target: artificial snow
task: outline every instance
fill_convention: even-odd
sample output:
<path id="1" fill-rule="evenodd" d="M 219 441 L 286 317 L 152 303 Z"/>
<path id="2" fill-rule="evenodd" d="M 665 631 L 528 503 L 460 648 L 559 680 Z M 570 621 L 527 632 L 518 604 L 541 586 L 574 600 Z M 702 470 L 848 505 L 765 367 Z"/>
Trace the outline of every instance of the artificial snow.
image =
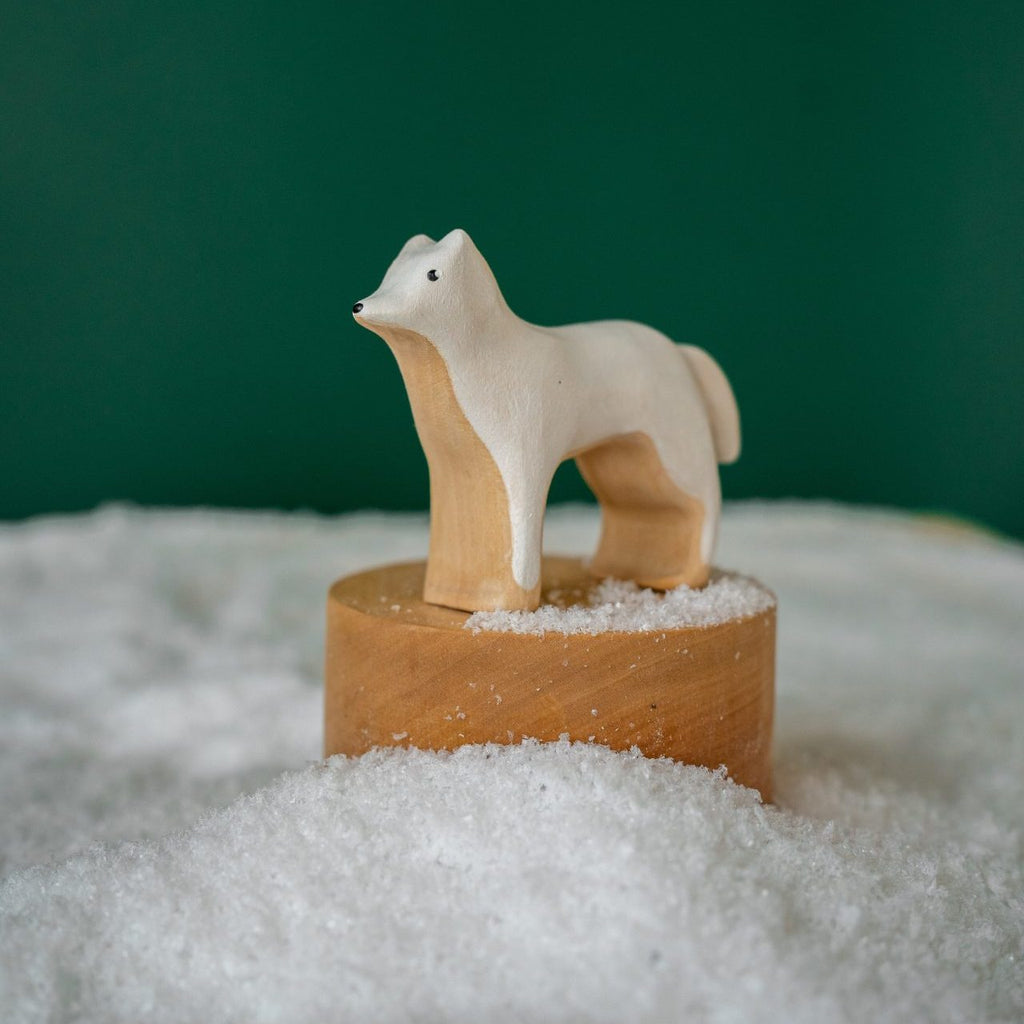
<path id="1" fill-rule="evenodd" d="M 695 589 L 683 585 L 661 593 L 629 581 L 607 579 L 597 582 L 584 596 L 584 600 L 567 604 L 547 603 L 532 611 L 496 611 L 476 612 L 468 617 L 464 627 L 476 632 L 491 631 L 538 635 L 547 633 L 596 635 L 608 632 L 645 632 L 690 627 L 707 627 L 755 615 L 775 605 L 775 596 L 756 580 L 732 572 L 716 571 L 705 588 Z M 556 592 L 551 597 L 558 599 L 563 596 Z"/>
<path id="2" fill-rule="evenodd" d="M 319 763 L 323 607 L 330 578 L 376 563 L 420 557 L 427 544 L 425 517 L 143 512 L 118 508 L 0 528 L 0 1021 L 16 1022 L 644 1021 L 1021 1021 L 1024 1008 L 1024 548 L 902 515 L 823 506 L 758 504 L 727 507 L 719 559 L 765 581 L 780 597 L 775 806 L 713 772 L 580 744 L 464 748 L 450 756 L 400 749 Z M 546 530 L 550 551 L 589 553 L 598 528 L 591 510 L 557 509 Z"/>

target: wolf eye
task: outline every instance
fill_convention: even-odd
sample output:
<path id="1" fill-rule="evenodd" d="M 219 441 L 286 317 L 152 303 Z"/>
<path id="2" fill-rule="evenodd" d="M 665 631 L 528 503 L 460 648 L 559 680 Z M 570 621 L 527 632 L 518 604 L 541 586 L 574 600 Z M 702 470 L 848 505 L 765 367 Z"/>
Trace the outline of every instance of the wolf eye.
<path id="1" fill-rule="evenodd" d="M 428 280 L 433 281 L 437 281 L 439 277 L 438 273 L 436 269 L 432 269 L 428 271 L 427 276 Z"/>

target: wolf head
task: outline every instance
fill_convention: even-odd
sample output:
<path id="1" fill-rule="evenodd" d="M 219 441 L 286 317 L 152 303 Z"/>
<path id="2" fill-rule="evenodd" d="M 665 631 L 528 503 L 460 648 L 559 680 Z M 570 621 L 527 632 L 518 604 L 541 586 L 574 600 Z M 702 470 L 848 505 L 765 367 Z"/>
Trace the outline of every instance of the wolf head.
<path id="1" fill-rule="evenodd" d="M 388 269 L 378 290 L 352 307 L 357 322 L 386 338 L 389 328 L 412 331 L 445 348 L 476 337 L 487 320 L 504 307 L 500 291 L 487 263 L 465 231 L 456 228 L 437 243 L 425 235 L 417 235 L 407 241 Z"/>

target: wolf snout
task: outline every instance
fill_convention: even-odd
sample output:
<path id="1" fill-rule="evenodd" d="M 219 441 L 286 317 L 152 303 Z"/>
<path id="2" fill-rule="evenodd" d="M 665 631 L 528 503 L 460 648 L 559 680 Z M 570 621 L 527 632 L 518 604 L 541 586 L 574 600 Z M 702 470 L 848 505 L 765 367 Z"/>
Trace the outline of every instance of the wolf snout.
<path id="1" fill-rule="evenodd" d="M 363 302 L 357 302 L 353 305 L 352 310 L 353 314 L 357 314 L 361 312 L 363 308 Z"/>

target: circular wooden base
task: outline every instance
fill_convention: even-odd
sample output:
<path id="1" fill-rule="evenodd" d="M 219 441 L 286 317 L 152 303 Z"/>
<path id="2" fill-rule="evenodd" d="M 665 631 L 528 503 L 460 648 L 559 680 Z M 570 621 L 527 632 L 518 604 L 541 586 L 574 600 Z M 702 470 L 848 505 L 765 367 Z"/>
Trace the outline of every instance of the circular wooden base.
<path id="1" fill-rule="evenodd" d="M 325 754 L 359 755 L 376 746 L 412 746 L 428 749 L 451 749 L 467 743 L 515 743 L 526 737 L 552 742 L 563 736 L 623 750 L 638 747 L 642 753 L 715 768 L 724 764 L 733 780 L 759 790 L 764 800 L 770 800 L 772 727 L 774 703 L 775 608 L 715 625 L 650 632 L 608 632 L 597 635 L 546 633 L 542 636 L 465 629 L 467 613 L 423 603 L 424 562 L 378 568 L 338 580 L 329 592 L 326 653 Z M 544 558 L 542 603 L 581 603 L 594 582 L 578 559 Z"/>

